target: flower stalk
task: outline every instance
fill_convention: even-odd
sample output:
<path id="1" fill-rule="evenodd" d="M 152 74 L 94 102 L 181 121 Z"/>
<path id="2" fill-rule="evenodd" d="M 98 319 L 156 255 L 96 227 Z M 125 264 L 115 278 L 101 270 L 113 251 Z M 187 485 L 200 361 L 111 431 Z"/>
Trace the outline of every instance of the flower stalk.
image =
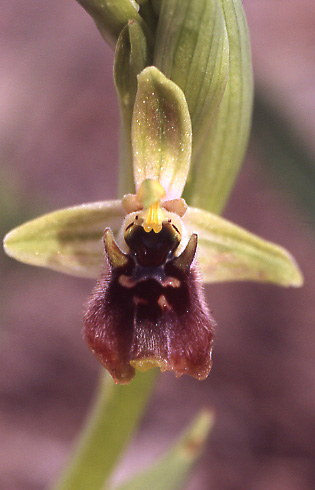
<path id="1" fill-rule="evenodd" d="M 66 467 L 64 472 L 51 490 L 104 490 L 109 488 L 109 482 L 114 469 L 117 464 L 126 445 L 129 441 L 143 414 L 156 379 L 156 370 L 152 370 L 147 373 L 140 373 L 131 385 L 127 386 L 115 385 L 108 374 L 102 375 L 98 392 L 84 429 L 81 433 L 70 463 Z"/>

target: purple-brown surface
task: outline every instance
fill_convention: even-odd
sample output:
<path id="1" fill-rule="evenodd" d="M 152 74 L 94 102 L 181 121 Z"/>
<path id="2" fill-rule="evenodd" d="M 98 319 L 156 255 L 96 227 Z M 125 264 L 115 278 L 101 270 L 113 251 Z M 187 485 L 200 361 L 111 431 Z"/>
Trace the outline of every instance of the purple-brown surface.
<path id="1" fill-rule="evenodd" d="M 259 156 L 252 145 L 225 214 L 228 218 L 252 231 L 287 247 L 297 259 L 305 275 L 305 286 L 299 290 L 252 284 L 224 284 L 207 287 L 208 302 L 219 324 L 216 334 L 212 373 L 203 383 L 187 377 L 177 379 L 170 373 L 163 373 L 140 429 L 117 473 L 117 479 L 122 479 L 154 459 L 202 406 L 214 407 L 216 414 L 216 424 L 199 467 L 188 486 L 188 490 L 311 490 L 314 476 L 314 421 L 315 405 L 314 382 L 314 236 L 310 224 L 291 199 L 258 165 Z M 1 45 L 0 192 L 8 203 L 5 209 L 18 208 L 8 227 L 41 213 L 78 203 L 115 197 L 118 153 L 118 113 L 112 78 L 113 53 L 104 43 L 87 14 L 74 2 L 51 2 L 11 0 L 1 6 Z M 82 332 L 82 306 L 94 283 L 22 265 L 1 255 L 0 418 L 0 490 L 42 490 L 53 481 L 65 462 L 71 446 L 82 424 L 97 385 L 100 367 L 85 345 Z M 313 68 L 315 3 L 311 0 L 246 0 L 244 4 L 251 32 L 255 70 L 260 83 L 273 92 L 298 127 L 303 140 L 311 145 L 314 126 L 315 85 L 311 75 Z M 9 219 L 1 213 L 1 221 Z"/>

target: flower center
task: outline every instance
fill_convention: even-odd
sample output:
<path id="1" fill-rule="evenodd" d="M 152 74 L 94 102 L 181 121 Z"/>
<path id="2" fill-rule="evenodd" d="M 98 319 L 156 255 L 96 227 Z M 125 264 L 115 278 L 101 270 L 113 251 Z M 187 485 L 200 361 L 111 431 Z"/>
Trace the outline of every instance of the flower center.
<path id="1" fill-rule="evenodd" d="M 145 179 L 141 184 L 137 193 L 136 197 L 137 201 L 141 203 L 145 212 L 144 215 L 143 227 L 146 232 L 150 232 L 152 230 L 156 233 L 160 232 L 162 228 L 162 224 L 165 214 L 160 206 L 160 202 L 161 198 L 165 197 L 166 192 L 162 185 L 156 180 L 152 179 Z"/>
<path id="2" fill-rule="evenodd" d="M 152 230 L 156 233 L 160 232 L 162 228 L 162 223 L 164 218 L 164 214 L 160 206 L 160 201 L 157 201 L 151 205 L 148 209 L 144 218 L 143 225 L 143 227 L 146 232 L 150 232 Z"/>

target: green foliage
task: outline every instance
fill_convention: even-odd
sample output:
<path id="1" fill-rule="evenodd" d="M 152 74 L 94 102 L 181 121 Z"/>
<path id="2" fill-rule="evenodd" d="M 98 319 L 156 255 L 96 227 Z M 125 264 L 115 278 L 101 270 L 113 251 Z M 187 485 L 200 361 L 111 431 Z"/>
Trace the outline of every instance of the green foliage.
<path id="1" fill-rule="evenodd" d="M 216 213 L 221 213 L 226 203 L 243 160 L 247 146 L 250 128 L 253 93 L 253 84 L 250 45 L 246 20 L 241 0 L 221 0 L 229 42 L 229 71 L 227 84 L 220 105 L 203 143 L 193 155 L 193 163 L 191 177 L 186 187 L 184 196 L 191 205 Z"/>
<path id="2" fill-rule="evenodd" d="M 206 411 L 202 411 L 195 419 L 191 425 L 173 446 L 153 465 L 116 488 L 115 490 L 179 490 L 186 482 L 190 472 L 197 461 L 201 453 L 214 422 L 213 413 Z"/>
<path id="3" fill-rule="evenodd" d="M 303 284 L 303 278 L 300 270 L 294 259 L 286 250 L 251 233 L 215 215 L 196 208 L 189 208 L 185 220 L 185 224 L 189 233 L 194 232 L 198 234 L 198 259 L 204 282 L 208 283 L 226 281 L 241 280 L 249 280 L 261 282 L 268 282 L 283 286 L 293 286 L 298 287 Z"/>
<path id="4" fill-rule="evenodd" d="M 105 377 L 100 388 L 99 394 L 86 426 L 79 439 L 76 450 L 69 466 L 67 466 L 64 473 L 52 490 L 101 490 L 109 480 L 113 470 L 117 464 L 126 445 L 129 441 L 135 429 L 146 406 L 156 375 L 156 370 L 152 370 L 144 374 L 138 374 L 131 385 L 115 385 L 109 375 Z"/>
<path id="5" fill-rule="evenodd" d="M 120 33 L 116 46 L 114 66 L 114 79 L 118 97 L 121 121 L 119 181 L 119 186 L 118 193 L 120 197 L 127 193 L 132 193 L 135 189 L 133 175 L 133 155 L 131 141 L 131 129 L 133 109 L 137 90 L 137 77 L 142 70 L 151 62 L 152 57 L 147 45 L 147 41 L 140 25 L 137 21 L 129 21 L 127 25 Z"/>
<path id="6" fill-rule="evenodd" d="M 227 200 L 245 153 L 250 127 L 253 92 L 251 58 L 248 32 L 241 0 L 88 0 L 77 1 L 91 15 L 105 40 L 116 47 L 114 74 L 122 121 L 121 146 L 120 195 L 131 192 L 147 178 L 159 180 L 171 198 L 180 197 L 185 185 L 184 196 L 190 206 L 182 220 L 187 237 L 197 232 L 199 243 L 198 259 L 205 282 L 236 280 L 267 281 L 285 286 L 298 286 L 302 284 L 302 276 L 292 257 L 282 248 L 265 241 L 209 212 L 220 213 Z M 7 254 L 23 262 L 85 277 L 97 277 L 104 263 L 102 237 L 107 226 L 117 236 L 125 215 L 120 200 L 86 204 L 48 214 L 18 227 L 6 236 L 4 244 Z M 99 396 L 70 464 L 53 490 L 109 490 L 112 473 L 135 429 L 147 402 L 156 373 L 152 370 L 145 374 L 138 374 L 129 386 L 117 386 L 107 378 L 100 390 Z M 115 490 L 178 490 L 199 456 L 212 423 L 211 415 L 203 413 L 193 424 L 183 437 L 154 465 Z M 273 165 L 284 160 L 287 147 L 277 145 L 267 128 L 271 117 L 260 108 L 263 118 L 255 121 L 270 143 Z M 306 189 L 309 196 L 308 176 L 312 175 L 307 160 L 300 159 L 306 170 L 300 189 Z M 292 176 L 300 175 L 291 160 Z M 277 134 L 281 134 L 280 126 L 276 124 Z"/>
<path id="7" fill-rule="evenodd" d="M 118 233 L 124 213 L 120 201 L 107 201 L 80 205 L 50 213 L 19 226 L 6 235 L 4 242 L 4 249 L 8 255 L 22 262 L 33 265 L 45 267 L 61 272 L 83 277 L 95 277 L 99 275 L 101 269 L 100 265 L 103 261 L 103 254 L 101 241 L 106 225 Z"/>
<path id="8" fill-rule="evenodd" d="M 101 34 L 106 41 L 114 47 L 119 35 L 122 30 L 130 20 L 135 20 L 148 32 L 150 31 L 139 13 L 139 6 L 135 1 L 125 0 L 77 0 L 80 5 L 89 13 L 94 20 Z"/>

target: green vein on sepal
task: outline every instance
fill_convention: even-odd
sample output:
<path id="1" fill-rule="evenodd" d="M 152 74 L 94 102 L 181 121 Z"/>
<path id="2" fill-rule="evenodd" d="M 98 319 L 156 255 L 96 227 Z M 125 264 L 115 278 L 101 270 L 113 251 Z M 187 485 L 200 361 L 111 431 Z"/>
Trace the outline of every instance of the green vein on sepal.
<path id="1" fill-rule="evenodd" d="M 197 152 L 193 152 L 193 161 L 191 177 L 185 189 L 184 196 L 189 204 L 217 213 L 221 213 L 230 193 L 243 160 L 247 146 L 250 129 L 253 95 L 253 82 L 250 43 L 246 20 L 241 0 L 221 0 L 222 7 L 225 19 L 229 42 L 229 72 L 227 85 L 218 110 L 207 135 Z"/>
<path id="2" fill-rule="evenodd" d="M 203 140 L 207 133 L 209 125 L 213 119 L 224 92 L 227 81 L 229 66 L 229 45 L 223 12 L 219 0 L 170 0 L 162 3 L 156 37 L 154 57 L 154 64 L 183 90 L 187 101 L 192 121 L 193 139 L 193 151 L 195 152 Z"/>
<path id="3" fill-rule="evenodd" d="M 8 255 L 22 262 L 32 265 L 44 267 L 65 273 L 82 277 L 97 277 L 100 273 L 104 261 L 102 239 L 105 227 L 110 227 L 114 233 L 118 233 L 124 214 L 120 200 L 84 204 L 50 213 L 21 225 L 7 234 L 4 240 L 4 249 Z"/>
<path id="4" fill-rule="evenodd" d="M 273 283 L 282 286 L 291 286 L 298 287 L 303 284 L 303 276 L 293 257 L 284 248 L 265 240 L 218 216 L 200 209 L 188 208 L 185 218 L 185 225 L 189 234 L 198 233 L 198 261 L 201 270 L 203 281 L 207 283 L 227 281 L 243 281 L 247 280 Z"/>
<path id="5" fill-rule="evenodd" d="M 189 169 L 191 153 L 191 122 L 186 100 L 182 91 L 178 86 L 163 75 L 157 68 L 152 66 L 144 69 L 138 77 L 138 87 L 134 109 L 132 125 L 132 137 L 134 176 L 137 189 L 144 180 L 148 178 L 158 180 L 166 191 L 169 199 L 180 197 L 185 184 Z"/>

